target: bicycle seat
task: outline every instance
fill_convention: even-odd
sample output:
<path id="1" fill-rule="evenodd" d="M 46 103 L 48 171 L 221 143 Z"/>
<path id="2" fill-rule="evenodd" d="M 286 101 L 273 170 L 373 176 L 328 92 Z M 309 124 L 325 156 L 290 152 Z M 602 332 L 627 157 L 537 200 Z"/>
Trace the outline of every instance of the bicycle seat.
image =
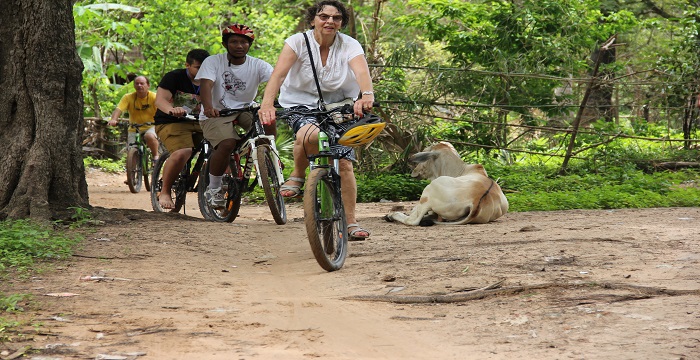
<path id="1" fill-rule="evenodd" d="M 350 146 L 357 146 L 364 145 L 371 142 L 379 135 L 386 125 L 379 116 L 372 114 L 365 114 L 359 121 L 354 124 L 343 133 L 338 141 L 339 145 Z"/>

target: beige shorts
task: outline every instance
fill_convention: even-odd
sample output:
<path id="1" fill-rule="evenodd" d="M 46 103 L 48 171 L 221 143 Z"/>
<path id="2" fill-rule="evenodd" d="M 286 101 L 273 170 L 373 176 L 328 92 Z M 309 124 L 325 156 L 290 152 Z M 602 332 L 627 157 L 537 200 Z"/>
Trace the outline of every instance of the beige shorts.
<path id="1" fill-rule="evenodd" d="M 212 146 L 216 147 L 221 141 L 232 138 L 239 141 L 241 138 L 234 128 L 233 120 L 237 120 L 237 124 L 247 132 L 251 129 L 253 121 L 253 113 L 248 111 L 243 111 L 227 117 L 223 117 L 209 118 L 200 122 L 203 132 L 205 138 L 210 142 Z"/>
<path id="2" fill-rule="evenodd" d="M 127 145 L 128 143 L 130 147 L 132 145 L 130 144 L 135 144 L 136 140 L 136 132 L 128 132 L 127 141 Z M 140 131 L 142 138 L 146 133 L 152 134 L 154 137 L 158 135 L 156 135 L 156 131 L 154 126 L 151 126 L 148 130 Z M 145 138 L 144 140 L 143 138 L 144 142 L 145 144 Z"/>
<path id="3" fill-rule="evenodd" d="M 182 122 L 156 125 L 156 132 L 162 143 L 170 154 L 176 151 L 182 149 L 195 147 L 195 144 L 199 144 L 203 140 L 202 130 L 198 122 L 194 121 L 190 121 L 186 122 Z"/>

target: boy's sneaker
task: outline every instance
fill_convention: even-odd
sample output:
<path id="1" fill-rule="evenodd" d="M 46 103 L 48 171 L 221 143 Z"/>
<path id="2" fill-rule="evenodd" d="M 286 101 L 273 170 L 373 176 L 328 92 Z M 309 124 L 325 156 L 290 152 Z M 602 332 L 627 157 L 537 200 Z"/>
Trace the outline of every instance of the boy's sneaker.
<path id="1" fill-rule="evenodd" d="M 226 200 L 223 193 L 221 188 L 217 188 L 213 189 L 212 188 L 208 188 L 205 193 L 205 198 L 207 202 L 212 208 L 217 209 L 224 209 L 226 204 Z"/>

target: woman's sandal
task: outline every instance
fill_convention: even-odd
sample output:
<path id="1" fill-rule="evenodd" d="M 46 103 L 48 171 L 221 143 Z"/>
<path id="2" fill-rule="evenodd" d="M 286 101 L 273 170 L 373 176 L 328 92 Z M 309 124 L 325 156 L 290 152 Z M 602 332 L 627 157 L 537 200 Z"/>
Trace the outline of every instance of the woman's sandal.
<path id="1" fill-rule="evenodd" d="M 347 224 L 348 233 L 349 237 L 348 241 L 363 241 L 368 238 L 371 234 L 368 230 L 364 229 L 357 224 L 358 223 Z M 359 235 L 356 234 L 360 232 L 363 232 L 368 234 L 367 236 Z M 354 227 L 354 230 L 349 230 Z"/>
<path id="2" fill-rule="evenodd" d="M 287 180 L 280 188 L 280 192 L 285 191 L 292 192 L 292 195 L 282 195 L 283 197 L 288 198 L 297 198 L 301 196 L 302 192 L 301 188 L 305 182 L 305 178 L 295 177 L 289 177 Z M 299 183 L 299 185 L 287 185 L 286 182 L 289 181 L 294 181 Z"/>

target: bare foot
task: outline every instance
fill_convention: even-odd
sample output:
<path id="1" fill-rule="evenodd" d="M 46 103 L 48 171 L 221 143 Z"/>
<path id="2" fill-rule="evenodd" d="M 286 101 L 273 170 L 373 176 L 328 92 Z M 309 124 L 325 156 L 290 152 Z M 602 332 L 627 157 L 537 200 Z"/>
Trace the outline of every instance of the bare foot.
<path id="1" fill-rule="evenodd" d="M 174 204 L 170 194 L 170 192 L 168 192 L 162 191 L 158 196 L 158 200 L 161 207 L 161 208 L 166 209 L 172 209 L 174 208 Z"/>

